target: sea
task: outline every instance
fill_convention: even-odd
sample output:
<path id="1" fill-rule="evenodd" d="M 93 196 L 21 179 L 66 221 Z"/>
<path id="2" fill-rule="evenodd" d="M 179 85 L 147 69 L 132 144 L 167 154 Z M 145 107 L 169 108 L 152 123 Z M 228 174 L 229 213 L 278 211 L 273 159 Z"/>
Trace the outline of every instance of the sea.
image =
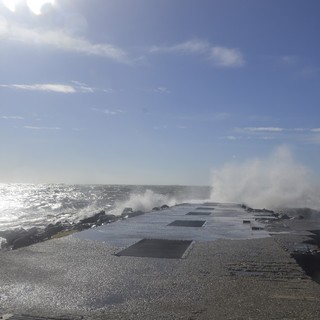
<path id="1" fill-rule="evenodd" d="M 146 212 L 151 211 L 154 207 L 158 207 L 166 204 L 171 206 L 187 202 L 203 201 L 210 198 L 211 187 L 205 186 L 155 186 L 133 185 L 77 185 L 55 184 L 6 184 L 2 183 L 0 186 L 0 231 L 9 230 L 19 228 L 29 229 L 33 227 L 44 228 L 50 223 L 63 222 L 67 221 L 71 223 L 93 215 L 103 210 L 108 214 L 121 215 L 124 208 L 130 208 Z"/>

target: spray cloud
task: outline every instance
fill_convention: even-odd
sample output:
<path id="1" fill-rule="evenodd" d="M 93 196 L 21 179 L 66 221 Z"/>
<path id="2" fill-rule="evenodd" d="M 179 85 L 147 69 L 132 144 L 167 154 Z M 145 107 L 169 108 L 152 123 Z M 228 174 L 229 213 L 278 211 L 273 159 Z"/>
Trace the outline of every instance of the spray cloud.
<path id="1" fill-rule="evenodd" d="M 277 148 L 268 158 L 256 158 L 240 164 L 228 164 L 213 172 L 213 187 L 211 197 L 212 200 L 222 202 L 230 202 L 245 203 L 253 207 L 260 208 L 301 207 L 307 207 L 316 209 L 320 209 L 320 187 L 314 183 L 310 170 L 304 166 L 295 162 L 289 148 L 285 146 Z"/>

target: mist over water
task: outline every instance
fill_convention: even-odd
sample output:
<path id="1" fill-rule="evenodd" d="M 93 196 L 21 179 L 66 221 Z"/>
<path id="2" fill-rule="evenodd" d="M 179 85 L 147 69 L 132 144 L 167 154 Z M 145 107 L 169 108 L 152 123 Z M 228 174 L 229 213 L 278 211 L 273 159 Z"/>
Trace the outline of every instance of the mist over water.
<path id="1" fill-rule="evenodd" d="M 320 209 L 320 185 L 314 181 L 314 176 L 308 168 L 296 162 L 293 157 L 292 153 L 288 147 L 278 147 L 268 158 L 256 158 L 238 164 L 234 163 L 227 164 L 221 168 L 213 172 L 213 181 L 211 199 L 218 202 L 228 202 L 245 203 L 251 207 L 260 208 L 275 208 L 284 207 L 291 208 L 295 207 L 306 208 Z"/>

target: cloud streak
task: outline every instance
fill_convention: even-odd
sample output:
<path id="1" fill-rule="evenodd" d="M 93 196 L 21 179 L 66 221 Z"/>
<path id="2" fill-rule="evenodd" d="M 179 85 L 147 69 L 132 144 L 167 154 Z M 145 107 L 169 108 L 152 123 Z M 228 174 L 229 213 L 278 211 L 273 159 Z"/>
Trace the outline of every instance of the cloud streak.
<path id="1" fill-rule="evenodd" d="M 153 88 L 153 92 L 163 94 L 170 94 L 171 92 L 168 88 L 164 87 L 158 87 L 154 89 Z"/>
<path id="2" fill-rule="evenodd" d="M 126 112 L 120 109 L 113 110 L 107 109 L 91 108 L 92 111 L 102 113 L 102 114 L 114 116 L 114 115 L 123 114 Z"/>
<path id="3" fill-rule="evenodd" d="M 25 126 L 22 128 L 32 130 L 62 130 L 62 128 L 58 127 L 53 127 L 37 126 Z"/>
<path id="4" fill-rule="evenodd" d="M 241 136 L 237 136 L 237 139 L 246 140 L 251 140 L 249 139 L 258 140 L 284 140 L 293 141 L 305 144 L 320 144 L 320 128 L 293 128 L 271 127 L 248 127 L 244 128 L 234 128 L 234 131 L 242 134 Z M 226 140 L 232 140 L 225 136 L 220 138 Z"/>
<path id="5" fill-rule="evenodd" d="M 7 21 L 3 21 L 0 25 L 0 39 L 2 38 L 8 40 L 20 42 L 30 45 L 34 45 L 39 46 L 39 45 L 51 47 L 55 49 L 71 52 L 75 52 L 89 55 L 100 56 L 106 58 L 108 58 L 120 63 L 129 63 L 129 58 L 127 53 L 122 49 L 114 45 L 101 43 L 92 43 L 88 40 L 84 38 L 78 38 L 71 35 L 60 29 L 54 30 L 34 29 L 23 27 L 14 23 L 8 23 Z"/>
<path id="6" fill-rule="evenodd" d="M 20 90 L 33 91 L 37 91 L 68 94 L 79 93 L 94 93 L 95 91 L 99 91 L 108 92 L 107 90 L 90 87 L 84 84 L 77 81 L 72 81 L 73 85 L 55 83 L 31 84 L 0 84 L 0 88 L 6 88 Z"/>
<path id="7" fill-rule="evenodd" d="M 32 91 L 41 91 L 48 92 L 63 93 L 67 94 L 76 92 L 76 90 L 73 86 L 60 84 L 8 84 L 2 84 L 0 87 L 14 89 Z"/>
<path id="8" fill-rule="evenodd" d="M 223 47 L 224 46 L 212 46 L 209 42 L 200 40 L 191 40 L 182 43 L 170 46 L 153 46 L 149 51 L 150 53 L 179 54 L 195 54 L 204 56 L 216 66 L 221 67 L 230 68 L 241 67 L 245 65 L 245 60 L 243 55 L 239 49 Z"/>
<path id="9" fill-rule="evenodd" d="M 243 129 L 246 131 L 253 132 L 280 132 L 284 131 L 284 129 L 279 127 L 248 127 Z"/>
<path id="10" fill-rule="evenodd" d="M 10 120 L 23 120 L 24 118 L 20 116 L 2 116 L 0 117 L 1 119 Z"/>

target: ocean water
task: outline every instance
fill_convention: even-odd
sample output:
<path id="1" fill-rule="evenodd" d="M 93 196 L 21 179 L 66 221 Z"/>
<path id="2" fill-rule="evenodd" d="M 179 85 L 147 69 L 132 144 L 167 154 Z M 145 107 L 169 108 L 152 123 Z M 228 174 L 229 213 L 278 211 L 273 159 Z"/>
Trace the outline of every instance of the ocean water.
<path id="1" fill-rule="evenodd" d="M 120 215 L 125 207 L 130 207 L 134 210 L 149 211 L 154 207 L 166 204 L 170 206 L 185 202 L 206 200 L 210 197 L 211 187 L 171 186 L 149 186 L 127 185 L 75 185 L 53 184 L 0 184 L 0 231 L 17 228 L 45 227 L 50 223 L 55 223 L 59 221 L 63 221 L 76 222 L 86 217 L 91 216 L 100 211 L 103 210 L 111 214 Z"/>

